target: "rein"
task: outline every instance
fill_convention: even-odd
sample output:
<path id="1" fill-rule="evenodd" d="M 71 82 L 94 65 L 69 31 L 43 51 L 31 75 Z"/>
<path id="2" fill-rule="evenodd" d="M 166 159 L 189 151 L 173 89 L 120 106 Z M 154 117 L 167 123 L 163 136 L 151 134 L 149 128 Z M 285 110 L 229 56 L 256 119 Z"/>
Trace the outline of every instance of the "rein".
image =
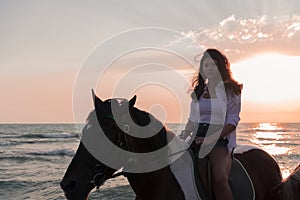
<path id="1" fill-rule="evenodd" d="M 123 171 L 123 169 L 121 172 L 115 173 L 111 175 L 106 175 L 107 171 L 107 170 L 101 168 L 101 165 L 97 164 L 94 171 L 94 175 L 91 181 L 89 182 L 92 184 L 96 187 L 96 191 L 99 191 L 99 189 L 107 180 L 121 176 L 123 176 L 127 177 L 127 175 L 128 173 Z M 170 157 L 171 157 L 189 150 L 194 148 L 199 145 L 194 143 L 193 144 L 189 146 L 189 148 L 178 151 L 167 156 Z M 123 124 L 123 128 L 122 131 L 127 134 L 130 130 L 130 126 L 128 124 L 124 123 L 121 124 Z M 120 147 L 126 147 L 124 146 L 124 142 L 126 145 L 126 141 L 122 141 L 120 140 L 125 140 L 123 133 L 122 133 L 120 137 L 118 142 L 119 142 Z M 106 115 L 102 117 L 105 118 L 110 119 L 114 121 L 115 121 L 114 117 L 111 115 Z M 159 159 L 154 162 L 158 162 L 163 159 Z"/>
<path id="2" fill-rule="evenodd" d="M 96 191 L 99 191 L 99 189 L 104 183 L 106 181 L 110 179 L 115 178 L 121 176 L 127 177 L 127 175 L 128 173 L 123 171 L 116 173 L 115 173 L 110 176 L 104 175 L 106 174 L 102 172 L 98 169 L 96 164 L 95 174 L 92 179 L 90 183 L 94 185 L 96 187 Z M 199 145 L 197 144 L 192 144 L 189 148 L 175 152 L 167 156 L 170 157 L 171 157 L 184 152 L 191 149 L 192 149 Z M 155 161 L 157 162 L 161 160 L 162 159 L 159 159 Z"/>
<path id="3" fill-rule="evenodd" d="M 111 175 L 106 175 L 107 171 L 106 169 L 102 170 L 102 166 L 100 164 L 96 164 L 94 172 L 94 175 L 90 183 L 94 185 L 96 189 L 96 191 L 99 191 L 99 189 L 107 180 L 121 176 L 127 176 L 127 173 L 123 171 L 115 173 L 114 173 Z M 121 133 L 121 135 L 118 142 L 120 146 L 121 147 L 125 147 L 123 141 L 121 140 L 125 138 L 124 137 Z M 107 115 L 102 118 L 107 118 L 113 120 L 115 120 L 113 116 L 111 115 Z M 129 125 L 128 127 L 128 132 L 129 130 Z M 125 132 L 125 127 L 123 131 Z M 89 164 L 88 166 L 91 168 Z"/>
<path id="4" fill-rule="evenodd" d="M 110 176 L 106 176 L 105 173 L 101 172 L 102 171 L 97 170 L 97 166 L 96 165 L 95 174 L 92 179 L 90 183 L 94 185 L 96 187 L 96 191 L 99 191 L 99 189 L 104 183 L 106 181 L 110 179 L 115 178 L 121 176 L 125 176 L 126 178 L 126 172 L 122 171 L 117 173 L 115 173 Z"/>

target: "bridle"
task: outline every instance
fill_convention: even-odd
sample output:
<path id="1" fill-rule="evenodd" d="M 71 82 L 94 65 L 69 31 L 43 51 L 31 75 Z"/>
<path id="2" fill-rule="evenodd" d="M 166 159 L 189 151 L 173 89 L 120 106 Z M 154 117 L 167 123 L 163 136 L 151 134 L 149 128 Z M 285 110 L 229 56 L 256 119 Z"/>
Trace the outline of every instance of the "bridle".
<path id="1" fill-rule="evenodd" d="M 94 185 L 96 189 L 96 191 L 99 191 L 99 189 L 105 182 L 106 181 L 110 179 L 115 178 L 119 176 L 127 176 L 127 173 L 123 171 L 115 173 L 114 172 L 111 176 L 109 173 L 109 167 L 105 166 L 107 165 L 97 163 L 94 168 L 94 174 L 92 180 L 89 182 Z M 119 136 L 117 140 L 117 145 L 118 143 L 119 148 L 127 149 L 127 147 L 124 134 L 122 133 L 118 133 Z M 114 121 L 115 120 L 113 116 L 111 115 L 106 115 L 102 116 L 100 121 L 102 121 L 104 119 L 109 119 Z M 129 127 L 126 123 L 123 128 L 124 133 L 128 133 L 129 129 Z"/>
<path id="2" fill-rule="evenodd" d="M 99 188 L 109 179 L 115 178 L 119 176 L 126 176 L 126 173 L 122 171 L 117 173 L 115 173 L 111 175 L 107 175 L 108 171 L 108 167 L 104 165 L 96 164 L 95 170 L 94 171 L 94 175 L 90 183 L 94 185 L 96 189 L 96 191 L 99 191 Z"/>
<path id="3" fill-rule="evenodd" d="M 92 184 L 96 187 L 96 191 L 99 191 L 99 189 L 104 183 L 106 181 L 109 179 L 115 178 L 119 176 L 123 176 L 127 177 L 128 173 L 123 171 L 115 173 L 111 175 L 107 174 L 109 173 L 109 167 L 106 166 L 98 163 L 94 168 L 94 174 L 92 180 L 89 182 Z M 119 148 L 123 148 L 124 150 L 128 149 L 127 144 L 127 142 L 125 138 L 125 134 L 128 134 L 130 130 L 131 131 L 132 131 L 129 125 L 128 125 L 123 119 L 121 123 L 123 127 L 119 129 L 123 132 L 118 133 L 119 136 L 117 142 Z M 168 155 L 168 157 L 171 157 L 184 152 L 190 149 L 195 147 L 197 145 L 193 144 L 195 145 L 191 145 L 188 149 L 181 150 L 177 152 L 171 153 L 173 154 Z M 111 114 L 100 116 L 99 123 L 103 120 L 105 119 L 109 119 L 115 121 L 114 117 Z M 127 162 L 129 163 L 130 162 L 134 162 L 134 160 L 131 160 Z"/>

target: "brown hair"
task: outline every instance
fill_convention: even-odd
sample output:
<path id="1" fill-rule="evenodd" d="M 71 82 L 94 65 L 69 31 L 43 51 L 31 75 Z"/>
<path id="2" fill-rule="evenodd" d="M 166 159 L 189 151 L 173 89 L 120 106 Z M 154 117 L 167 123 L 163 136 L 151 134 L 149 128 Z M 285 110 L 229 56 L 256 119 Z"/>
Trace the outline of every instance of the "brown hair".
<path id="1" fill-rule="evenodd" d="M 216 49 L 207 49 L 203 54 L 202 59 L 201 57 L 199 71 L 195 77 L 193 78 L 192 83 L 193 92 L 190 96 L 194 99 L 199 99 L 203 92 L 206 84 L 205 82 L 206 78 L 204 77 L 203 68 L 203 63 L 205 59 L 205 58 L 209 57 L 214 60 L 217 66 L 223 82 L 226 91 L 231 91 L 235 93 L 236 94 L 240 94 L 243 87 L 243 85 L 239 83 L 232 78 L 232 73 L 230 69 L 230 64 L 228 58 L 218 50 Z"/>

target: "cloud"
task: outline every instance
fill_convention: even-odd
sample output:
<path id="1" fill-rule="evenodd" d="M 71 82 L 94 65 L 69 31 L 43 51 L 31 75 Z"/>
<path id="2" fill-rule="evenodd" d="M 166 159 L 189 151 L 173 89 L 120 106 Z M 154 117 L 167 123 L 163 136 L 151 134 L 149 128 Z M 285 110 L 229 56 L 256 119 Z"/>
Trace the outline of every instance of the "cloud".
<path id="1" fill-rule="evenodd" d="M 179 43 L 188 40 L 193 40 L 194 45 L 205 49 L 209 47 L 215 47 L 221 49 L 231 56 L 234 60 L 238 60 L 244 57 L 248 57 L 256 53 L 269 51 L 291 55 L 300 55 L 299 49 L 300 35 L 300 16 L 296 15 L 276 17 L 269 17 L 265 15 L 259 17 L 244 19 L 235 17 L 235 15 L 232 15 L 222 20 L 215 26 L 208 28 L 201 28 L 195 31 L 191 30 L 186 32 L 182 32 L 180 37 L 170 43 L 171 44 Z"/>

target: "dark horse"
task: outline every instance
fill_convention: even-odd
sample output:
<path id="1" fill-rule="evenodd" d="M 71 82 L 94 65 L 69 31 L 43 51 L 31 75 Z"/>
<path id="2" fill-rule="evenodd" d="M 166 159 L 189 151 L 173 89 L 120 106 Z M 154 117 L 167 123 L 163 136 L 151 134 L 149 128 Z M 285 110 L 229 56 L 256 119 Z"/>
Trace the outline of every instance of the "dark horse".
<path id="1" fill-rule="evenodd" d="M 299 200 L 300 198 L 300 163 L 293 172 L 290 175 L 290 176 L 283 180 L 281 184 L 276 187 L 275 191 L 279 191 L 281 196 L 282 196 L 282 200 Z"/>
<path id="2" fill-rule="evenodd" d="M 170 165 L 165 165 L 160 168 L 143 172 L 132 172 L 132 168 L 137 168 L 146 161 L 140 161 L 134 157 L 122 157 L 113 151 L 108 152 L 112 160 L 118 160 L 118 164 L 111 166 L 95 158 L 94 153 L 91 153 L 86 141 L 89 135 L 102 131 L 104 134 L 98 137 L 97 141 L 93 141 L 95 146 L 100 152 L 104 151 L 108 151 L 101 141 L 107 138 L 120 149 L 135 153 L 146 153 L 156 151 L 167 145 L 167 132 L 165 127 L 156 119 L 150 114 L 135 107 L 134 106 L 137 97 L 135 97 L 128 101 L 123 99 L 111 99 L 103 101 L 94 95 L 95 110 L 90 113 L 86 125 L 83 129 L 83 135 L 76 153 L 65 174 L 61 183 L 61 188 L 65 191 L 65 196 L 69 199 L 86 199 L 93 188 L 101 186 L 107 180 L 116 176 L 115 172 L 123 167 L 123 171 L 136 195 L 136 199 L 143 200 L 167 200 L 165 199 L 180 200 L 185 199 L 184 194 L 179 184 L 170 169 Z M 281 199 L 279 190 L 274 191 L 273 187 L 280 185 L 282 179 L 280 170 L 274 159 L 264 151 L 258 149 L 235 155 L 235 157 L 243 164 L 252 180 L 255 191 L 255 200 Z M 134 123 L 141 127 L 146 127 L 152 119 L 155 123 L 148 129 L 156 129 L 156 134 L 149 137 L 142 137 L 148 131 L 141 131 L 137 133 L 135 129 L 130 126 L 131 122 L 125 123 L 130 119 Z M 134 132 L 141 137 L 136 137 L 130 134 L 128 134 Z M 115 121 L 120 121 L 127 125 L 120 125 Z M 114 115 L 113 107 L 119 115 Z"/>

